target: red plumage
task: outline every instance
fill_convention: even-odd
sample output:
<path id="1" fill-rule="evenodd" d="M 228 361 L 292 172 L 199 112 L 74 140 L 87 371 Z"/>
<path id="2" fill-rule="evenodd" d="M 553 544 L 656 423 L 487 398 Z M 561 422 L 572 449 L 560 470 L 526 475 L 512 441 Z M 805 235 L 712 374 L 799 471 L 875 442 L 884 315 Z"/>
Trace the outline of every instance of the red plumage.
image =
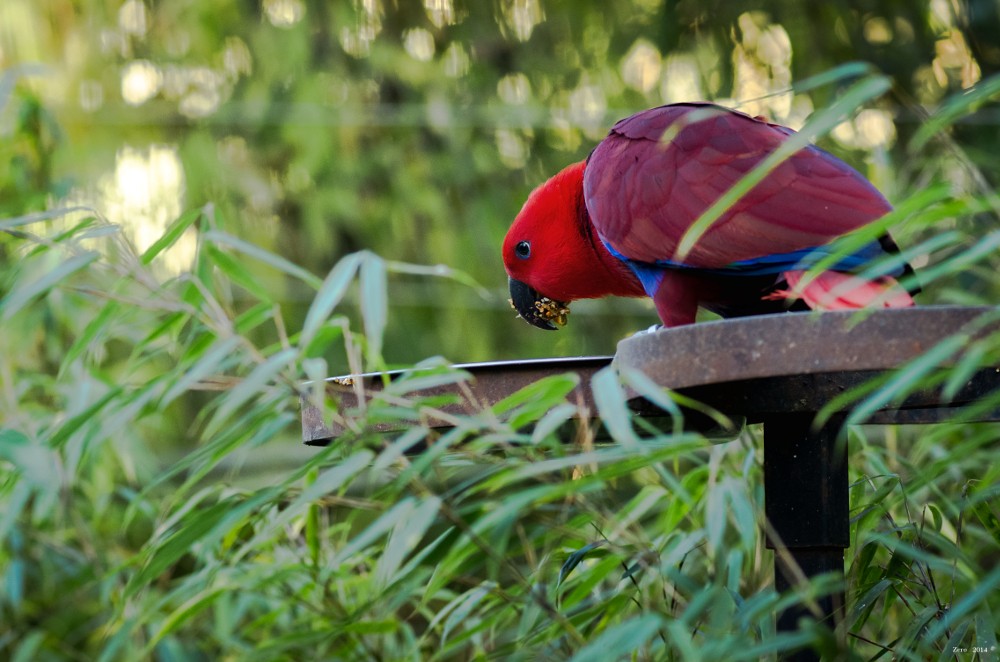
<path id="1" fill-rule="evenodd" d="M 709 104 L 678 104 L 644 111 L 618 122 L 587 160 L 583 193 L 594 225 L 602 237 L 629 258 L 651 262 L 672 257 L 682 235 L 714 201 L 762 161 L 794 132 L 789 129 Z M 794 153 L 731 207 L 701 237 L 684 262 L 692 266 L 716 268 L 738 261 L 825 244 L 884 215 L 892 208 L 879 191 L 851 167 L 813 146 Z"/>
<path id="2" fill-rule="evenodd" d="M 707 208 L 790 137 L 793 130 L 710 104 L 676 104 L 644 111 L 618 122 L 585 163 L 570 166 L 534 191 L 515 220 L 504 242 L 503 257 L 509 276 L 542 296 L 563 301 L 614 294 L 634 297 L 644 291 L 655 299 L 662 321 L 668 325 L 690 323 L 699 304 L 733 316 L 781 310 L 782 286 L 798 279 L 797 261 L 809 252 L 886 214 L 892 207 L 870 182 L 843 162 L 811 145 L 795 152 L 719 216 L 683 257 L 676 251 L 683 236 Z M 836 281 L 839 289 L 831 298 L 818 289 L 801 298 L 811 307 L 838 308 L 871 305 L 912 305 L 912 301 L 891 278 L 870 282 L 829 277 L 822 280 L 826 288 Z M 866 262 L 896 248 L 887 237 L 858 254 L 852 264 Z M 528 245 L 528 256 L 517 252 Z M 844 287 L 855 290 L 844 297 Z"/>

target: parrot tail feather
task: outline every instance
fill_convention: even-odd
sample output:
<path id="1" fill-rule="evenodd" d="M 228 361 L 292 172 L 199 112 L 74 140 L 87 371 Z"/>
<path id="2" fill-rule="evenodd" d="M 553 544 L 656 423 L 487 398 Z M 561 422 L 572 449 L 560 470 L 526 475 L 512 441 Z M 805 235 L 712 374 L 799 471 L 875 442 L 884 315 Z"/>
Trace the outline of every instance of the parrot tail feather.
<path id="1" fill-rule="evenodd" d="M 897 308 L 915 306 L 912 296 L 893 278 L 886 276 L 871 280 L 864 279 L 854 275 L 832 271 L 823 272 L 800 288 L 800 283 L 805 273 L 804 271 L 786 271 L 781 274 L 788 285 L 788 289 L 776 291 L 768 295 L 766 299 L 800 299 L 814 310 L 842 310 L 868 308 Z"/>

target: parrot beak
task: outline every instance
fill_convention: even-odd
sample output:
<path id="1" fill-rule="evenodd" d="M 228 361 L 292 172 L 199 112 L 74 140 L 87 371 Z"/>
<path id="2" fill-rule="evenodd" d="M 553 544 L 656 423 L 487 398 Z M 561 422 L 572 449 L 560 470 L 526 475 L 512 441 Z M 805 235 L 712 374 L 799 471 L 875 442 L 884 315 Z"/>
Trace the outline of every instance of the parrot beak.
<path id="1" fill-rule="evenodd" d="M 541 295 L 535 290 L 526 284 L 513 278 L 509 278 L 510 303 L 522 319 L 535 327 L 545 330 L 557 330 L 557 325 L 561 326 L 565 324 L 569 310 L 566 304 Z"/>

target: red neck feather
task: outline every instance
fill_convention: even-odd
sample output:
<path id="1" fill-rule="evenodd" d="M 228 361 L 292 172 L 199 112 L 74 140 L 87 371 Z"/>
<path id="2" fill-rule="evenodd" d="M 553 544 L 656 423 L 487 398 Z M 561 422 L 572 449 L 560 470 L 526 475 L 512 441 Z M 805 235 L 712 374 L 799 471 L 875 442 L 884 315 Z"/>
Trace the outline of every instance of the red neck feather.
<path id="1" fill-rule="evenodd" d="M 609 253 L 597 235 L 590 220 L 583 196 L 584 161 L 567 167 L 533 191 L 512 225 L 504 241 L 503 256 L 507 271 L 510 276 L 527 284 L 543 295 L 564 302 L 582 298 L 595 298 L 608 295 L 627 296 L 641 296 L 645 294 L 638 280 L 624 264 Z M 519 258 L 514 248 L 522 241 L 530 242 L 531 254 L 527 259 Z"/>

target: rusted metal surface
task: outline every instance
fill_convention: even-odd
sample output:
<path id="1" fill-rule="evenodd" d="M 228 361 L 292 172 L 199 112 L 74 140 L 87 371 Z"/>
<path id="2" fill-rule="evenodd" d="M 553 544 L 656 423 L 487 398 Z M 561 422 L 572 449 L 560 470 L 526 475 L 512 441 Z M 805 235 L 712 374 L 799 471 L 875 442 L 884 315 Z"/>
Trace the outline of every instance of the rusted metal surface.
<path id="1" fill-rule="evenodd" d="M 796 313 L 729 320 L 664 330 L 635 336 L 620 342 L 615 360 L 620 366 L 638 369 L 660 385 L 672 389 L 730 415 L 742 415 L 752 424 L 776 414 L 816 412 L 825 407 L 831 400 L 917 358 L 953 334 L 967 333 L 969 340 L 1000 329 L 1000 316 L 994 307 L 941 307 L 878 310 L 860 318 L 855 312 Z M 979 400 L 1000 387 L 1000 369 L 986 369 L 975 372 L 955 394 L 945 400 L 939 389 L 920 389 L 872 414 L 867 423 L 933 423 L 953 414 L 948 409 Z M 975 420 L 1000 420 L 999 412 L 980 412 Z M 633 407 L 641 411 L 649 409 L 639 398 L 633 398 Z"/>
<path id="2" fill-rule="evenodd" d="M 893 369 L 920 356 L 943 340 L 982 319 L 992 319 L 986 330 L 1000 330 L 997 308 L 940 306 L 891 309 L 858 312 L 788 313 L 709 322 L 636 335 L 619 343 L 615 360 L 621 365 L 640 369 L 664 387 L 678 389 L 755 379 Z"/>
<path id="3" fill-rule="evenodd" d="M 613 357 L 596 356 L 475 363 L 454 365 L 455 369 L 468 373 L 468 379 L 456 383 L 415 390 L 409 395 L 420 398 L 438 395 L 457 395 L 458 401 L 438 408 L 444 415 L 467 414 L 482 411 L 521 389 L 545 377 L 556 374 L 575 373 L 580 377 L 579 386 L 568 396 L 571 402 L 579 402 L 587 410 L 594 411 L 593 397 L 590 388 L 590 380 L 594 373 L 610 364 Z M 391 381 L 406 374 L 419 376 L 419 371 L 396 371 L 385 374 L 377 373 L 327 379 L 326 390 L 338 399 L 340 411 L 352 410 L 382 391 L 384 375 Z M 343 428 L 335 422 L 334 411 L 326 414 L 304 397 L 300 400 L 304 442 L 308 444 L 324 444 L 342 434 Z M 400 421 L 376 425 L 376 431 L 388 432 L 403 429 L 411 422 Z M 424 423 L 433 427 L 449 427 L 447 418 L 434 418 L 432 413 Z"/>
<path id="4" fill-rule="evenodd" d="M 940 307 L 876 310 L 862 316 L 855 312 L 791 313 L 710 322 L 640 334 L 620 342 L 615 360 L 621 366 L 640 369 L 659 384 L 713 406 L 730 416 L 744 416 L 752 423 L 772 414 L 819 411 L 834 397 L 918 357 L 952 334 L 967 330 L 971 337 L 1000 329 L 998 310 L 990 307 Z M 464 414 L 483 410 L 522 388 L 548 375 L 576 372 L 581 384 L 571 398 L 594 411 L 589 382 L 595 372 L 611 363 L 612 357 L 576 357 L 462 364 L 455 367 L 469 373 L 469 380 L 415 391 L 414 397 L 455 394 L 459 401 L 439 408 L 445 414 Z M 973 375 L 963 389 L 946 404 L 938 391 L 920 391 L 872 416 L 872 423 L 928 423 L 942 419 L 941 404 L 955 405 L 976 400 L 1000 386 L 1000 372 L 986 370 Z M 335 396 L 342 411 L 356 408 L 381 390 L 384 378 L 380 373 L 327 380 L 326 389 Z M 334 412 L 325 412 L 302 398 L 303 439 L 307 443 L 325 443 L 343 433 Z M 635 398 L 632 404 L 639 413 L 652 417 L 663 414 Z M 380 424 L 376 429 L 388 432 L 405 428 L 407 421 Z M 448 427 L 448 419 L 430 416 L 424 423 L 433 427 Z M 981 414 L 977 420 L 1000 420 L 1000 412 Z M 402 376 L 402 372 L 387 373 L 390 380 Z"/>
<path id="5" fill-rule="evenodd" d="M 862 386 L 883 375 L 885 371 L 866 370 L 769 377 L 703 385 L 677 390 L 686 396 L 717 409 L 730 416 L 741 415 L 751 423 L 759 423 L 769 415 L 816 412 L 827 406 L 834 398 Z M 1000 371 L 991 367 L 972 374 L 963 386 L 948 399 L 943 396 L 940 389 L 920 389 L 910 393 L 901 401 L 892 403 L 873 413 L 866 422 L 877 424 L 913 424 L 938 422 L 954 413 L 954 408 L 977 401 L 1000 388 Z M 1000 420 L 1000 411 L 985 411 L 978 414 L 976 421 Z M 643 402 L 635 400 L 632 407 L 649 415 Z M 845 401 L 841 410 L 851 410 L 853 402 Z"/>

